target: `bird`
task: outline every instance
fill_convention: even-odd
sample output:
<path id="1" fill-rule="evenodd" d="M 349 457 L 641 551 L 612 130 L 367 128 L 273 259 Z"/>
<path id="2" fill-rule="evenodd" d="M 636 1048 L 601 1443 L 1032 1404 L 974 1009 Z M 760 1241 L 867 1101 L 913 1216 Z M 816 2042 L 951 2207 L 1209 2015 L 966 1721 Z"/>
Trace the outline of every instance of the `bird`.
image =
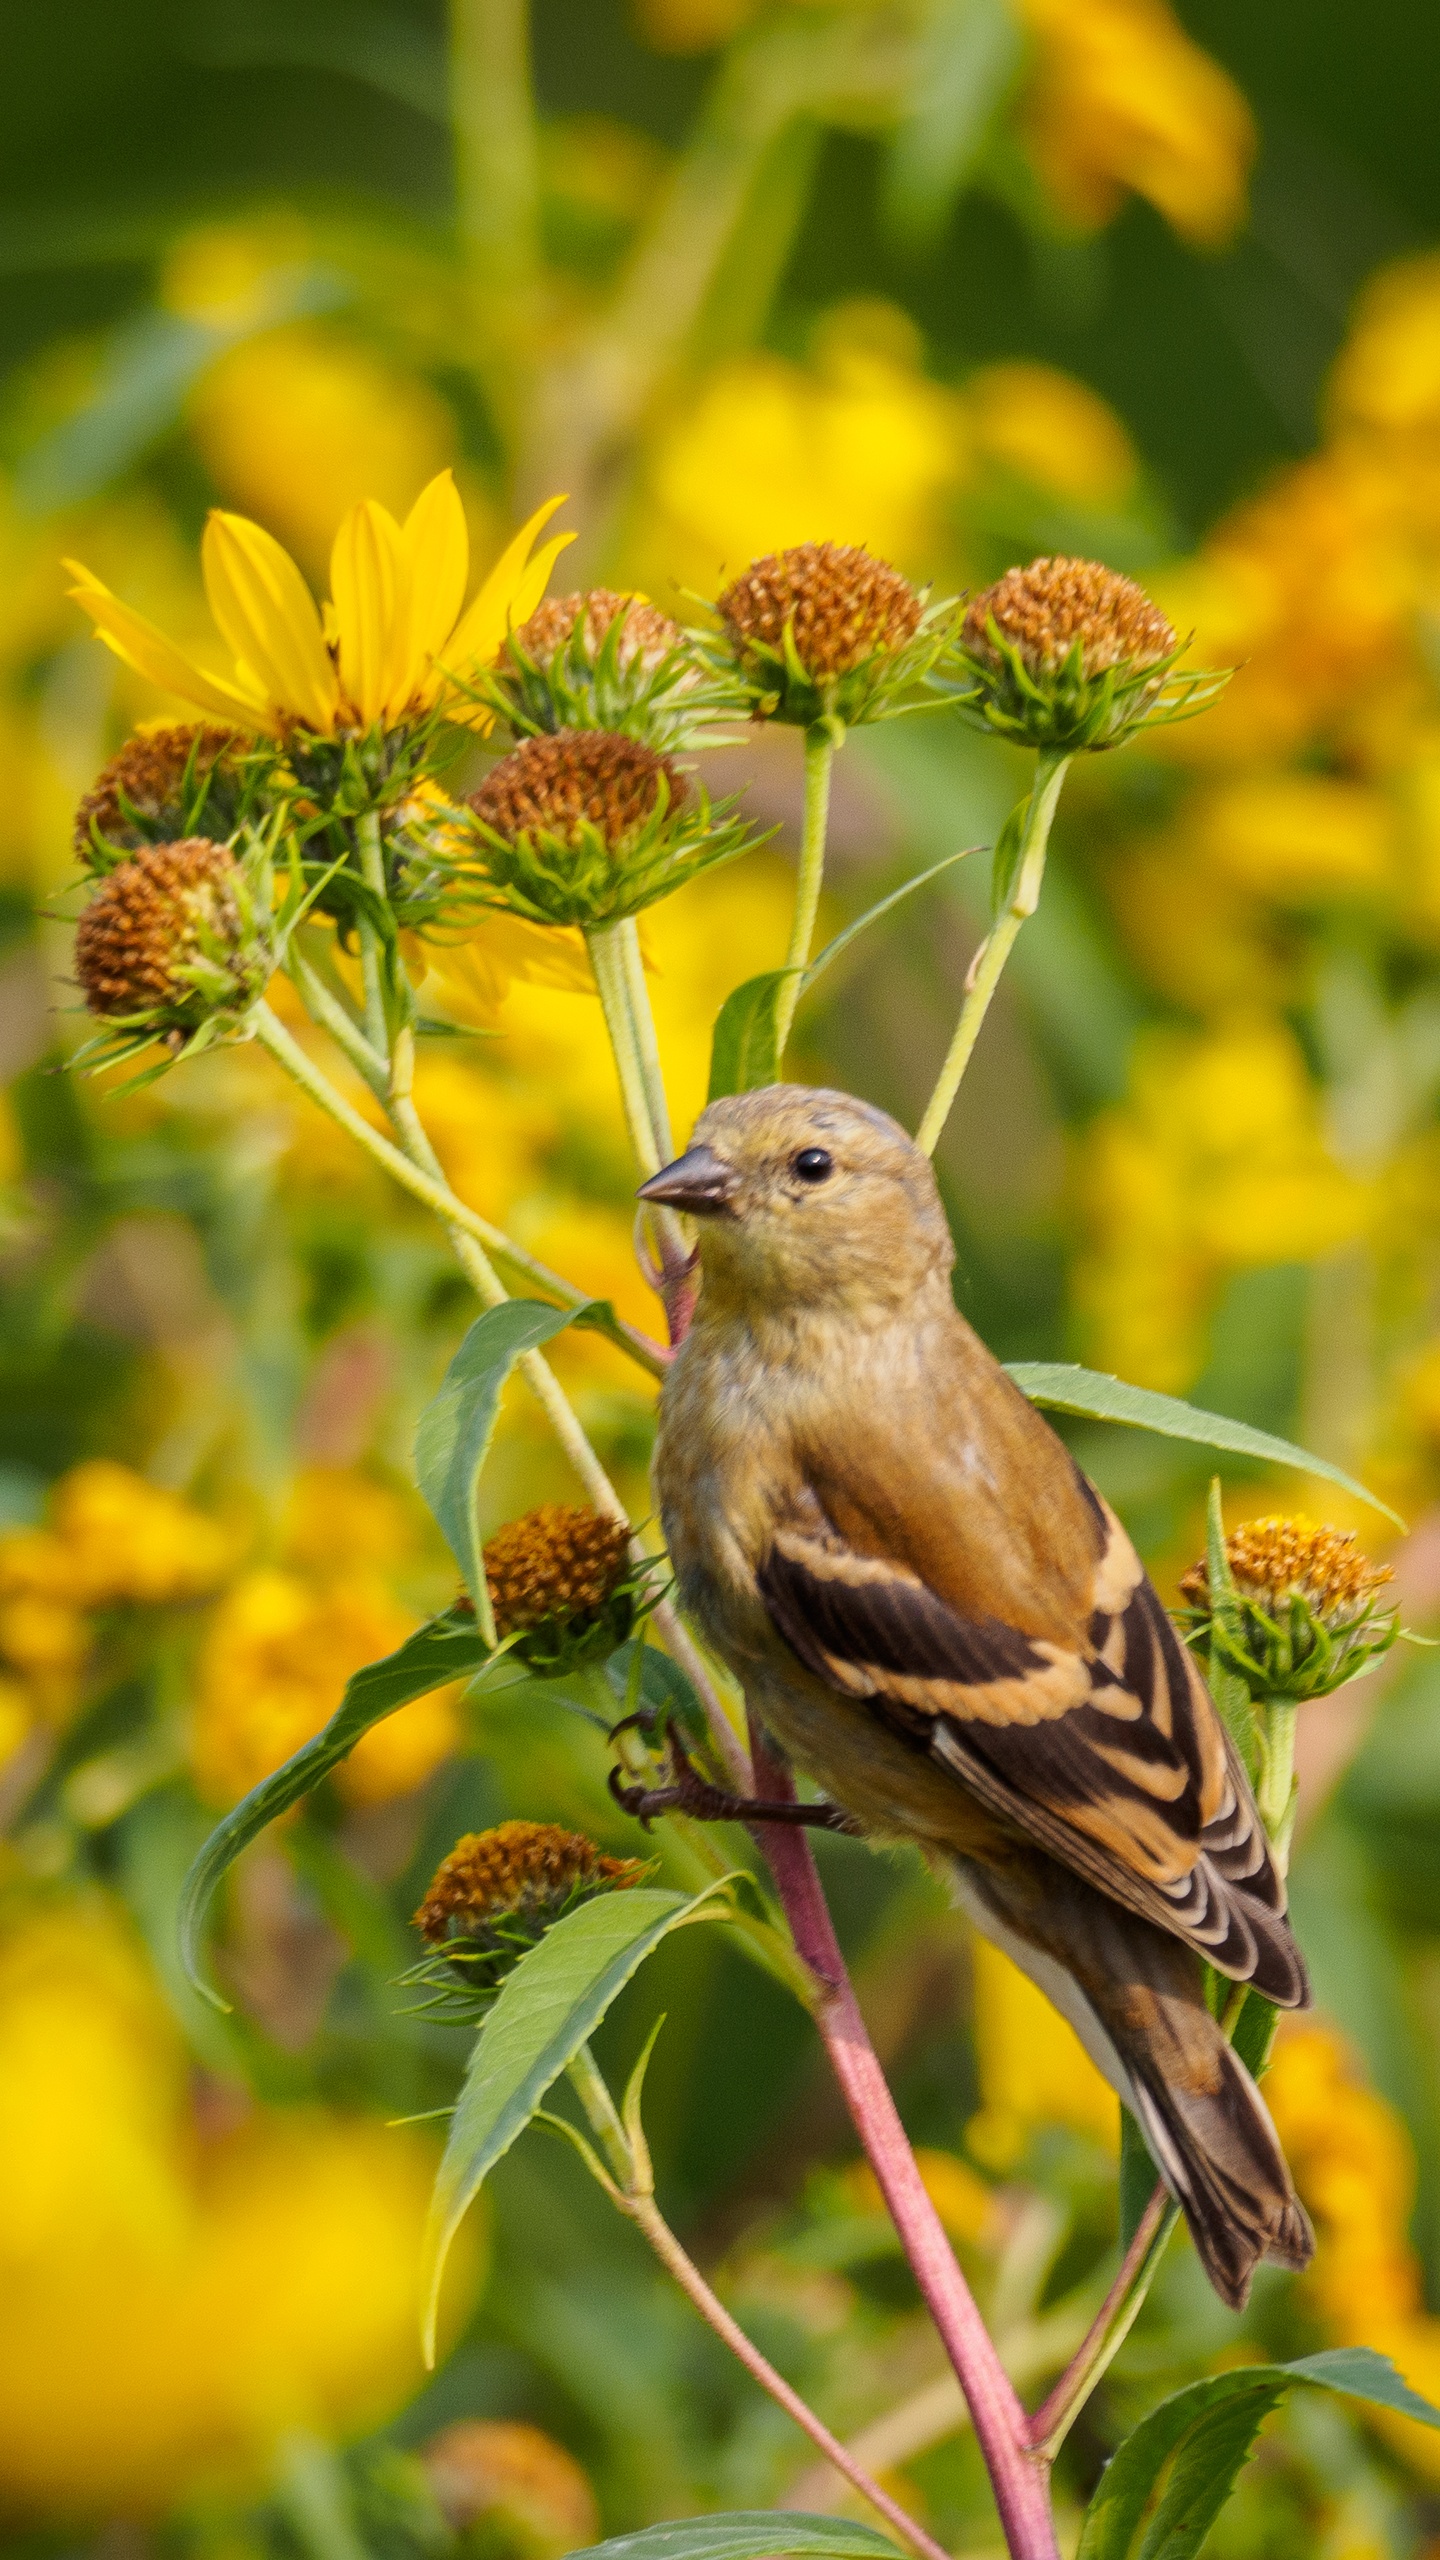
<path id="1" fill-rule="evenodd" d="M 1279 1871 L 1240 1755 L 1118 1517 L 958 1310 L 952 1286 L 954 1247 L 930 1161 L 886 1112 L 842 1092 L 778 1083 L 709 1103 L 685 1152 L 638 1191 L 695 1219 L 701 1284 L 692 1322 L 663 1382 L 653 1471 L 680 1604 L 736 1679 L 773 1746 L 870 1842 L 918 1845 L 969 1916 L 1059 2008 L 1135 2119 L 1220 2298 L 1240 2309 L 1260 2259 L 1299 2269 L 1315 2244 L 1262 2095 L 1206 2002 L 1206 1966 L 1289 2010 L 1311 1998 Z"/>

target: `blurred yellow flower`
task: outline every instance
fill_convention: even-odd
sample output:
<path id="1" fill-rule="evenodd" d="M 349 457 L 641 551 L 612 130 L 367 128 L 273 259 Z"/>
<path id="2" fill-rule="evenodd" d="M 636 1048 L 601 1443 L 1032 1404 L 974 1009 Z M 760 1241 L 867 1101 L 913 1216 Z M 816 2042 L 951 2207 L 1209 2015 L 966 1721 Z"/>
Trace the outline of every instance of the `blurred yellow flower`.
<path id="1" fill-rule="evenodd" d="M 923 2185 L 950 2239 L 960 2244 L 985 2248 L 994 2245 L 1001 2220 L 994 2191 L 956 2154 L 919 2145 L 914 2154 Z M 879 2215 L 885 2210 L 878 2182 L 867 2161 L 855 2162 L 843 2175 L 843 2191 L 853 2211 Z"/>
<path id="2" fill-rule="evenodd" d="M 739 356 L 716 368 L 664 434 L 649 465 L 645 550 L 637 566 L 638 583 L 659 592 L 669 579 L 706 586 L 722 571 L 737 572 L 752 557 L 814 538 L 867 546 L 906 570 L 931 571 L 943 528 L 943 501 L 958 479 L 965 454 L 963 402 L 921 372 L 914 330 L 904 316 L 884 305 L 854 304 L 831 314 L 806 368 L 765 352 Z"/>
<path id="3" fill-rule="evenodd" d="M 1186 813 L 1186 836 L 1202 862 L 1236 886 L 1279 904 L 1306 904 L 1333 896 L 1386 890 L 1394 876 L 1395 815 L 1383 796 L 1369 787 L 1330 776 L 1279 772 L 1246 777 L 1213 789 L 1197 799 Z M 1206 892 L 1192 888 L 1186 903 L 1192 907 Z"/>
<path id="4" fill-rule="evenodd" d="M 974 2030 L 983 2104 L 966 2128 L 967 2145 L 983 2165 L 1003 2173 L 1016 2164 L 1032 2131 L 1055 2123 L 1091 2136 L 1113 2152 L 1119 2147 L 1118 2100 L 1084 2051 L 1071 2027 L 1020 1970 L 991 1942 L 977 1935 L 972 1940 Z"/>
<path id="5" fill-rule="evenodd" d="M 547 501 L 515 536 L 463 614 L 470 537 L 451 473 L 442 470 L 422 491 L 402 525 L 374 499 L 354 507 L 341 523 L 331 554 L 332 600 L 322 616 L 292 559 L 261 526 L 221 510 L 211 511 L 201 546 L 202 573 L 213 618 L 235 661 L 230 678 L 206 673 L 78 563 L 67 563 L 80 583 L 69 592 L 90 616 L 99 636 L 123 662 L 220 719 L 254 732 L 280 734 L 294 722 L 321 736 L 402 718 L 441 703 L 454 719 L 488 727 L 489 715 L 476 711 L 451 684 L 494 659 L 509 629 L 526 618 L 542 596 L 554 560 L 573 536 L 554 536 L 531 556 L 538 535 L 562 499 Z"/>
<path id="6" fill-rule="evenodd" d="M 204 374 L 190 402 L 190 424 L 198 449 L 222 498 L 274 529 L 307 567 L 323 567 L 337 520 L 371 497 L 399 516 L 410 493 L 452 462 L 456 441 L 454 420 L 440 395 L 415 375 L 390 366 L 374 351 L 331 331 L 309 325 L 277 330 L 229 350 Z"/>
<path id="7" fill-rule="evenodd" d="M 351 2432 L 385 2422 L 420 2382 L 415 2280 L 435 2149 L 419 2136 L 313 2112 L 256 2112 L 234 2132 L 207 2136 L 189 2118 L 187 2060 L 176 2024 L 121 1915 L 99 1899 L 45 1905 L 0 1936 L 0 2500 L 9 2511 L 45 2519 L 161 2514 L 185 2497 L 262 2491 L 281 2438 L 294 2428 Z M 452 2308 L 474 2296 L 475 2255 L 461 2268 Z"/>
<path id="8" fill-rule="evenodd" d="M 190 1750 L 196 1785 L 208 1802 L 228 1805 L 254 1786 L 316 1733 L 340 1704 L 348 1676 L 396 1649 L 414 1629 L 415 1621 L 377 1578 L 351 1573 L 318 1588 L 294 1574 L 263 1566 L 243 1575 L 225 1596 L 211 1621 L 198 1671 Z M 336 1775 L 339 1788 L 354 1802 L 372 1803 L 411 1792 L 453 1751 L 458 1737 L 455 1690 L 443 1690 L 404 1707 L 366 1735 Z"/>
<path id="9" fill-rule="evenodd" d="M 355 1468 L 315 1465 L 301 1469 L 293 1485 L 283 1527 L 282 1560 L 315 1579 L 391 1569 L 406 1559 L 416 1546 L 414 1510 L 396 1490 Z"/>
<path id="10" fill-rule="evenodd" d="M 1204 1364 L 1206 1319 L 1221 1283 L 1234 1271 L 1276 1262 L 1308 1260 L 1351 1241 L 1363 1231 L 1369 1207 L 1367 1189 L 1338 1165 L 1323 1143 L 1317 1095 L 1296 1042 L 1282 1023 L 1258 1019 L 1227 1023 L 1201 1035 L 1155 1030 L 1138 1041 L 1127 1100 L 1096 1117 L 1077 1149 L 1074 1192 L 1084 1239 L 1073 1272 L 1074 1305 L 1091 1355 L 1099 1366 L 1163 1391 L 1185 1388 Z"/>
<path id="11" fill-rule="evenodd" d="M 1357 302 L 1345 344 L 1330 376 L 1325 418 L 1332 434 L 1440 428 L 1440 255 L 1432 253 L 1387 267 L 1368 281 Z"/>
<path id="12" fill-rule="evenodd" d="M 1317 2248 L 1304 2284 L 1331 2337 L 1340 2345 L 1365 2344 L 1389 2355 L 1416 2389 L 1432 2399 L 1440 2388 L 1440 2322 L 1425 2310 L 1422 2273 L 1407 2233 L 1415 2192 L 1415 2159 L 1408 2131 L 1398 2113 L 1364 2082 L 1343 2040 L 1323 2023 L 1284 2024 L 1265 2083 L 1265 2095 L 1300 2192 L 1315 2225 Z M 1375 2409 L 1365 2414 L 1413 2464 L 1433 2479 L 1440 2479 L 1440 2445 L 1432 2429 Z"/>
<path id="13" fill-rule="evenodd" d="M 1100 396 L 1072 376 L 1043 363 L 1017 362 L 982 367 L 967 378 L 962 397 L 971 439 L 972 465 L 1002 472 L 1086 507 L 1105 508 L 1120 505 L 1133 491 L 1138 475 L 1138 460 L 1131 440 L 1114 412 Z"/>
<path id="14" fill-rule="evenodd" d="M 1041 178 L 1068 220 L 1089 228 L 1116 214 L 1127 190 L 1146 198 L 1186 238 L 1206 247 L 1221 244 L 1235 230 L 1245 211 L 1245 183 L 1255 147 L 1254 123 L 1242 94 L 1219 65 L 1190 41 L 1163 0 L 1019 0 L 1019 14 L 1036 41 L 1034 68 L 1022 106 L 1022 132 Z"/>
<path id="15" fill-rule="evenodd" d="M 176 1495 L 113 1461 L 95 1458 L 81 1463 L 60 1480 L 50 1502 L 52 1533 L 64 1549 L 68 1596 L 92 1610 L 124 1602 L 151 1605 L 195 1599 L 216 1589 L 235 1558 L 235 1534 Z"/>

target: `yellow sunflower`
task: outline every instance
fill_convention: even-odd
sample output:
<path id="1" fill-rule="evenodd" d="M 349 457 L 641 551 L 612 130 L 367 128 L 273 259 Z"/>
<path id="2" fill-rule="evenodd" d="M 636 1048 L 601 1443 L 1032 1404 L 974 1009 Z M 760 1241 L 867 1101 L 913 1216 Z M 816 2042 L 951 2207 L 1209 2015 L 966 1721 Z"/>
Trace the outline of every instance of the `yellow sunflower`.
<path id="1" fill-rule="evenodd" d="M 548 500 L 521 528 L 463 612 L 470 547 L 463 507 L 448 469 L 427 484 L 402 525 L 376 500 L 359 503 L 341 523 L 331 554 L 331 601 L 318 608 L 297 566 L 274 538 L 246 517 L 212 510 L 202 542 L 202 572 L 211 613 L 235 663 L 229 677 L 208 673 L 78 563 L 65 562 L 79 583 L 68 592 L 89 613 L 99 637 L 125 664 L 220 720 L 252 732 L 278 735 L 297 722 L 315 735 L 396 723 L 441 703 L 451 718 L 486 729 L 491 717 L 466 699 L 464 680 L 496 657 L 509 629 L 524 621 L 539 603 L 556 556 L 574 536 L 564 533 L 531 550 L 562 498 Z"/>

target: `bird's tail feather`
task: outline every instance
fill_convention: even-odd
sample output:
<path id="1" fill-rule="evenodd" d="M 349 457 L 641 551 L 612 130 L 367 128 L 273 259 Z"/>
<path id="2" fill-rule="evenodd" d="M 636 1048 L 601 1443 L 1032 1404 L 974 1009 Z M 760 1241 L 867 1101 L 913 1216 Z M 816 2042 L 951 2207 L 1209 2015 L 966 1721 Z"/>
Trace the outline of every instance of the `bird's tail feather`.
<path id="1" fill-rule="evenodd" d="M 1315 2246 L 1309 2222 L 1296 2196 L 1269 2112 L 1249 2072 L 1212 2023 L 1211 2085 L 1178 2085 L 1153 2072 L 1150 2056 L 1127 2055 L 1136 2114 L 1160 2175 L 1180 2206 L 1215 2292 L 1234 2310 L 1244 2308 L 1256 2264 L 1263 2258 L 1294 2270 L 1306 2266 Z"/>

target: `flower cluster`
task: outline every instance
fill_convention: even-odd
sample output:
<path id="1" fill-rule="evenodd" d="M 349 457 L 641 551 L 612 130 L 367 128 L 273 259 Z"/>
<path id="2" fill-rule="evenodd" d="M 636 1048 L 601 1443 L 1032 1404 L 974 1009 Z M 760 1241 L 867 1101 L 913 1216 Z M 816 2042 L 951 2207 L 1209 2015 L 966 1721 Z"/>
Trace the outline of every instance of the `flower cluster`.
<path id="1" fill-rule="evenodd" d="M 497 1637 L 511 1641 L 517 1656 L 541 1676 L 553 1676 L 605 1658 L 629 1638 L 641 1616 L 656 1600 L 655 1564 L 634 1558 L 630 1533 L 624 1522 L 583 1508 L 546 1504 L 507 1525 L 484 1546 L 484 1564 Z"/>
<path id="2" fill-rule="evenodd" d="M 512 1820 L 482 1834 L 466 1835 L 439 1867 L 414 1918 L 429 1947 L 442 1953 L 447 1976 L 472 2001 L 489 2002 L 519 1961 L 561 1919 L 597 1895 L 633 1887 L 645 1872 L 643 1863 L 604 1854 L 588 1837 L 549 1824 Z M 410 1978 L 438 1987 L 434 1967 L 422 1964 Z"/>
<path id="3" fill-rule="evenodd" d="M 1227 1536 L 1225 1553 L 1233 1590 L 1219 1601 L 1211 1591 L 1208 1565 L 1202 1560 L 1181 1576 L 1180 1590 L 1188 1606 L 1183 1620 L 1202 1653 L 1214 1652 L 1229 1669 L 1239 1674 L 1257 1702 L 1279 1697 L 1304 1700 L 1327 1694 L 1354 1678 L 1392 1647 L 1398 1633 L 1398 1611 L 1382 1595 L 1393 1578 L 1391 1567 L 1374 1565 L 1357 1547 L 1354 1534 L 1298 1518 L 1267 1517 L 1245 1523 Z"/>
<path id="4" fill-rule="evenodd" d="M 954 611 L 947 606 L 927 612 L 925 600 L 895 568 L 861 548 L 826 541 L 805 543 L 756 561 L 723 591 L 714 608 L 753 716 L 807 728 L 823 727 L 840 736 L 847 727 L 913 707 L 951 632 Z"/>
<path id="5" fill-rule="evenodd" d="M 1136 583 L 1093 561 L 1050 557 L 1010 571 L 968 604 L 955 657 L 972 682 L 964 700 L 979 721 L 1003 736 L 1054 754 L 1116 747 L 1145 726 L 1191 716 L 1207 706 L 1227 679 L 1223 674 L 1171 675 L 1182 645 L 1164 614 Z"/>

